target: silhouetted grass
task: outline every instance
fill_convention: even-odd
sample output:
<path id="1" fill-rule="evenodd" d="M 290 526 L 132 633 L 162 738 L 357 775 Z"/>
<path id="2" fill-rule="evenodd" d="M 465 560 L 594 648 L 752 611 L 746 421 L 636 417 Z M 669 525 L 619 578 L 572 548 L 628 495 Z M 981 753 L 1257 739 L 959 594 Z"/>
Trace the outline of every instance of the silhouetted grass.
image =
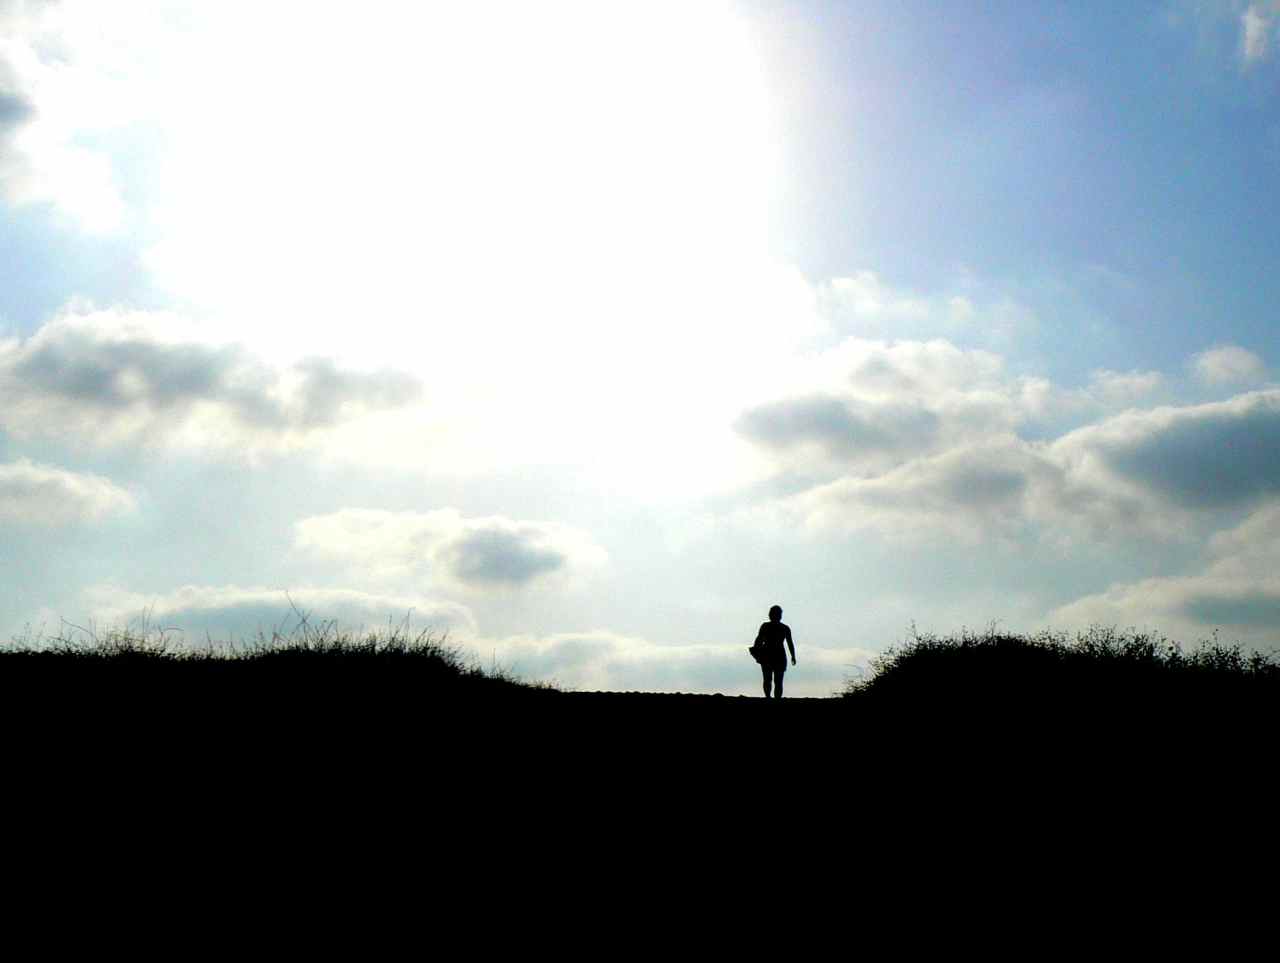
<path id="1" fill-rule="evenodd" d="M 782 737 L 756 721 L 761 713 L 777 713 L 766 700 L 611 693 L 566 694 L 552 684 L 524 682 L 502 667 L 481 665 L 463 649 L 428 631 L 410 633 L 406 625 L 358 634 L 339 630 L 333 622 L 315 623 L 302 614 L 296 628 L 244 643 L 190 645 L 170 631 L 148 627 L 101 632 L 66 625 L 58 637 L 19 640 L 0 650 L 0 695 L 9 707 L 26 706 L 28 720 L 118 720 L 241 724 L 249 720 L 346 727 L 388 723 L 415 727 L 426 716 L 534 722 L 555 717 L 577 741 L 608 738 L 608 726 L 630 727 L 654 737 L 662 725 L 688 734 L 688 724 L 722 726 L 721 739 L 750 748 L 759 740 Z M 837 698 L 783 708 L 794 721 L 803 710 L 809 734 L 838 735 L 838 730 L 885 733 L 883 726 L 862 724 L 893 717 L 909 724 L 996 722 L 1007 731 L 1044 722 L 1077 724 L 1133 712 L 1154 720 L 1181 720 L 1211 726 L 1233 713 L 1280 708 L 1280 661 L 1274 656 L 1208 640 L 1190 651 L 1157 634 L 1094 627 L 1083 634 L 1018 635 L 993 629 L 949 635 L 918 634 L 874 660 L 871 678 L 847 685 Z"/>
<path id="2" fill-rule="evenodd" d="M 1206 640 L 1190 651 L 1156 633 L 1096 627 L 1074 636 L 1048 631 L 1033 636 L 1002 632 L 993 627 L 982 633 L 965 631 L 949 636 L 915 633 L 907 643 L 890 649 L 872 663 L 874 674 L 867 680 L 849 684 L 841 694 L 848 702 L 869 708 L 894 707 L 922 713 L 959 710 L 987 714 L 1017 710 L 1023 718 L 1036 718 L 1052 712 L 1066 718 L 1086 719 L 1093 715 L 1123 711 L 1173 711 L 1191 715 L 1280 706 L 1280 663 L 1274 654 L 1246 651 L 1239 645 Z"/>
<path id="3" fill-rule="evenodd" d="M 361 634 L 340 630 L 334 622 L 313 623 L 304 615 L 292 631 L 261 634 L 254 641 L 189 645 L 171 630 L 141 627 L 100 631 L 68 625 L 55 637 L 20 639 L 0 649 L 0 687 L 4 697 L 56 715 L 125 714 L 162 708 L 178 717 L 222 715 L 230 722 L 252 715 L 307 715 L 334 718 L 405 716 L 463 702 L 506 700 L 557 691 L 549 684 L 523 682 L 502 666 L 482 666 L 461 648 L 427 630 L 411 634 L 406 625 Z"/>

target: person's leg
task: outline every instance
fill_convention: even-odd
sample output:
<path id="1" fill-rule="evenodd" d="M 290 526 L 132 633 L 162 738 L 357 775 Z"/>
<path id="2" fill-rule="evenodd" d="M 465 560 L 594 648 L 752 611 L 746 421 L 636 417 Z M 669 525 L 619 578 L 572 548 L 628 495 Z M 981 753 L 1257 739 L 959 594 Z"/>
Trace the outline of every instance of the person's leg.
<path id="1" fill-rule="evenodd" d="M 762 665 L 763 681 L 763 687 L 764 695 L 767 699 L 770 695 L 771 685 L 771 671 L 770 667 L 766 665 Z"/>
<path id="2" fill-rule="evenodd" d="M 785 670 L 780 668 L 774 670 L 774 698 L 781 699 L 783 695 L 783 682 Z"/>

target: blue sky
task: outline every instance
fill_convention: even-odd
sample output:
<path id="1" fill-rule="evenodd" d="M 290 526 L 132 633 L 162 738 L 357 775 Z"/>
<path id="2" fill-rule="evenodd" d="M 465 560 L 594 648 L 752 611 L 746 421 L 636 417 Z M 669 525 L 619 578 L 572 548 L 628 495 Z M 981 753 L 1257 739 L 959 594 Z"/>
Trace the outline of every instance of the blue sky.
<path id="1" fill-rule="evenodd" d="M 527 675 L 577 687 L 755 693 L 758 683 L 743 649 L 775 601 L 800 646 L 789 692 L 827 695 L 916 625 L 922 629 L 1148 627 L 1191 644 L 1214 633 L 1268 649 L 1280 641 L 1280 401 L 1272 325 L 1277 295 L 1280 3 L 1156 2 L 1140 4 L 784 3 L 363 5 L 357 14 L 312 4 L 0 2 L 0 633 L 4 637 L 150 619 L 189 641 L 249 637 L 288 623 L 290 603 L 354 629 L 411 618 Z"/>

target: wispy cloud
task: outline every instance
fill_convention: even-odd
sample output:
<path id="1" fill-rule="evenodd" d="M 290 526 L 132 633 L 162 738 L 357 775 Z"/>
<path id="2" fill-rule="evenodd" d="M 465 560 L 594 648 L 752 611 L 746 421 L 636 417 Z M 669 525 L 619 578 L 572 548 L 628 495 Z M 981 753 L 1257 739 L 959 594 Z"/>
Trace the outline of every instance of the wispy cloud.
<path id="1" fill-rule="evenodd" d="M 890 285 L 875 271 L 864 269 L 815 285 L 813 297 L 816 310 L 837 330 L 864 337 L 909 338 L 956 337 L 962 334 L 989 343 L 1006 343 L 1031 330 L 1037 323 L 1034 314 L 1024 305 L 1005 295 L 987 299 L 975 299 L 974 292 L 964 285 L 960 291 L 926 294 Z"/>
<path id="2" fill-rule="evenodd" d="M 1128 406 L 1147 399 L 1165 385 L 1166 380 L 1161 372 L 1133 370 L 1126 372 L 1120 372 L 1104 369 L 1100 369 L 1092 373 L 1089 391 L 1097 396 L 1101 403 L 1108 406 Z"/>
<path id="3" fill-rule="evenodd" d="M 1250 66 L 1264 59 L 1269 55 L 1276 10 L 1275 3 L 1252 3 L 1240 16 L 1240 46 L 1241 56 L 1245 66 Z"/>

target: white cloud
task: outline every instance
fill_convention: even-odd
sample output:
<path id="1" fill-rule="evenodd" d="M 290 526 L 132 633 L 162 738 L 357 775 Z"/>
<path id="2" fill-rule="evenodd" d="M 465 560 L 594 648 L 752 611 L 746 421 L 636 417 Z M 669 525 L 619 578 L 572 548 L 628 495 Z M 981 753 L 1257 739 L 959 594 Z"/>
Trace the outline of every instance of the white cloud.
<path id="1" fill-rule="evenodd" d="M 1273 4 L 1252 3 L 1240 16 L 1241 43 L 1241 55 L 1246 68 L 1266 58 L 1269 52 L 1270 36 L 1273 26 L 1275 8 Z"/>
<path id="2" fill-rule="evenodd" d="M 1007 344 L 1038 325 L 1037 317 L 1024 305 L 1008 297 L 976 298 L 970 282 L 963 287 L 965 293 L 925 294 L 891 286 L 872 270 L 861 270 L 850 275 L 834 278 L 814 287 L 815 308 L 837 330 L 865 337 L 924 339 L 941 335 L 950 338 L 962 337 L 993 345 Z"/>
<path id="3" fill-rule="evenodd" d="M 875 396 L 912 392 L 932 396 L 944 396 L 952 392 L 993 391 L 1002 389 L 1006 377 L 1002 357 L 988 351 L 961 348 L 943 338 L 921 341 L 901 340 L 889 342 L 849 339 L 832 352 L 832 358 L 846 367 L 848 380 L 855 390 Z"/>
<path id="4" fill-rule="evenodd" d="M 1108 407 L 1132 405 L 1148 397 L 1163 387 L 1165 380 L 1161 372 L 1133 370 L 1126 372 L 1118 372 L 1100 368 L 1092 373 L 1088 392 L 1096 397 L 1100 403 Z"/>
<path id="5" fill-rule="evenodd" d="M 10 49 L 18 15 L 11 5 L 0 6 L 0 187 L 6 195 L 11 197 L 18 182 L 25 172 L 25 159 L 18 156 L 17 138 L 20 133 L 35 117 L 35 109 L 15 67 Z"/>
<path id="6" fill-rule="evenodd" d="M 736 427 L 743 436 L 776 454 L 784 462 L 795 462 L 810 467 L 821 461 L 831 461 L 866 468 L 878 465 L 891 465 L 936 446 L 940 425 L 940 416 L 926 408 L 904 404 L 870 404 L 836 396 L 815 395 L 773 402 L 751 409 L 738 419 Z"/>
<path id="7" fill-rule="evenodd" d="M 1061 437 L 1053 445 L 1053 455 L 1076 475 L 1089 477 L 1097 487 L 1129 486 L 1166 505 L 1195 511 L 1242 506 L 1280 490 L 1280 389 L 1245 393 L 1226 401 L 1192 406 L 1165 406 L 1143 411 L 1128 411 Z"/>
<path id="8" fill-rule="evenodd" d="M 1280 389 L 1250 393 L 1212 404 L 1124 411 L 1050 441 L 1029 441 L 999 427 L 998 419 L 979 423 L 986 430 L 934 450 L 919 450 L 876 466 L 864 461 L 838 471 L 833 479 L 802 484 L 774 503 L 782 518 L 803 521 L 812 529 L 874 529 L 928 540 L 958 537 L 978 541 L 1034 534 L 1064 545 L 1083 539 L 1102 541 L 1140 537 L 1157 541 L 1193 539 L 1223 511 L 1246 508 L 1280 492 Z M 789 412 L 793 422 L 807 416 L 806 431 L 848 434 L 849 420 L 798 406 Z M 1005 395 L 1005 411 L 1017 411 L 1016 399 Z M 798 427 L 779 422 L 773 427 L 797 431 Z"/>
<path id="9" fill-rule="evenodd" d="M 476 635 L 475 618 L 465 605 L 413 595 L 386 595 L 346 589 L 297 587 L 286 590 L 228 585 L 188 585 L 164 594 L 143 594 L 101 584 L 86 591 L 86 602 L 93 620 L 105 627 L 136 625 L 144 618 L 154 628 L 179 629 L 188 641 L 256 641 L 260 632 L 269 639 L 276 630 L 287 636 L 298 624 L 298 612 L 308 616 L 313 627 L 333 620 L 339 629 L 357 633 L 399 626 L 407 617 L 412 630 L 430 629 L 436 634 L 467 639 Z"/>
<path id="10" fill-rule="evenodd" d="M 1272 503 L 1258 509 L 1237 527 L 1215 535 L 1209 544 L 1209 564 L 1198 574 L 1152 578 L 1114 585 L 1105 591 L 1084 597 L 1057 609 L 1049 616 L 1056 624 L 1082 628 L 1092 624 L 1156 628 L 1187 644 L 1207 638 L 1214 629 L 1221 629 L 1225 641 L 1238 641 L 1261 646 L 1280 646 L 1280 550 L 1280 503 Z"/>
<path id="11" fill-rule="evenodd" d="M 88 231 L 98 233 L 116 230 L 125 218 L 125 207 L 109 155 L 83 145 L 84 135 L 126 123 L 136 88 L 129 82 L 128 57 L 108 56 L 111 46 L 126 47 L 130 27 L 147 26 L 146 13 L 100 4 L 76 5 L 47 2 L 7 3 L 0 9 L 0 196 L 15 204 L 49 203 Z"/>
<path id="12" fill-rule="evenodd" d="M 1245 577 L 1263 572 L 1280 572 L 1280 504 L 1273 503 L 1256 510 L 1235 528 L 1215 534 L 1209 543 L 1210 553 L 1215 559 L 1214 570 L 1224 575 Z"/>
<path id="13" fill-rule="evenodd" d="M 960 347 L 945 339 L 891 341 L 850 337 L 830 349 L 779 365 L 774 382 L 782 392 L 743 411 L 733 423 L 738 434 L 781 465 L 803 464 L 810 475 L 847 473 L 868 478 L 917 458 L 938 454 L 958 447 L 994 441 L 1033 425 L 1041 435 L 1048 427 L 1073 424 L 1131 406 L 1159 392 L 1166 382 L 1161 372 L 1095 370 L 1087 386 L 1065 390 L 1042 378 L 1008 373 L 1003 356 L 987 350 Z"/>
<path id="14" fill-rule="evenodd" d="M 1026 524 L 1028 493 L 1037 475 L 1053 471 L 1037 449 L 1008 436 L 1003 440 L 955 448 L 937 455 L 916 459 L 878 476 L 843 478 L 790 498 L 790 507 L 800 512 L 812 528 L 850 528 L 873 527 L 900 535 L 927 531 L 950 536 L 959 534 L 977 539 L 1008 533 L 1008 527 Z"/>
<path id="15" fill-rule="evenodd" d="M 785 468 L 800 463 L 810 472 L 872 474 L 893 468 L 915 458 L 1005 435 L 1046 407 L 1042 384 L 1035 379 L 1009 377 L 999 356 L 987 351 L 960 348 L 945 340 L 891 342 L 850 337 L 828 351 L 780 369 L 777 382 L 785 390 L 802 384 L 808 392 L 778 397 L 746 409 L 733 424 L 738 433 Z"/>
<path id="16" fill-rule="evenodd" d="M 897 324 L 927 321 L 939 314 L 938 305 L 923 297 L 891 288 L 882 281 L 875 272 L 864 270 L 848 276 L 834 278 L 819 288 L 820 303 L 827 313 L 837 318 L 843 318 L 871 329 L 891 329 Z M 965 298 L 953 298 L 948 306 L 950 310 L 942 313 L 965 321 L 972 316 L 972 306 Z"/>
<path id="17" fill-rule="evenodd" d="M 777 508 L 802 521 L 813 531 L 875 529 L 896 538 L 922 542 L 998 542 L 1031 534 L 1064 547 L 1082 539 L 1175 538 L 1180 530 L 1168 526 L 1169 511 L 1153 511 L 1132 487 L 1093 477 L 1086 471 L 1073 471 L 1050 446 L 1005 435 L 909 461 L 885 473 L 866 477 L 844 477 L 783 499 Z"/>
<path id="18" fill-rule="evenodd" d="M 585 533 L 557 523 L 515 520 L 501 516 L 465 517 L 452 507 L 423 513 L 352 509 L 304 519 L 295 524 L 295 550 L 305 557 L 337 563 L 365 576 L 392 581 L 414 581 L 429 576 L 435 583 L 461 590 L 483 592 L 520 589 L 530 585 L 586 573 L 602 564 L 608 556 Z"/>
<path id="19" fill-rule="evenodd" d="M 1198 379 L 1207 385 L 1238 384 L 1256 384 L 1265 380 L 1267 373 L 1266 365 L 1257 354 L 1231 344 L 1213 348 L 1194 356 L 1191 363 L 1192 369 Z"/>
<path id="20" fill-rule="evenodd" d="M 137 507 L 132 495 L 106 478 L 91 474 L 83 474 L 37 464 L 23 458 L 18 461 L 0 465 L 0 523 L 16 523 L 32 526 L 45 527 L 98 521 L 110 515 L 130 512 Z"/>
<path id="21" fill-rule="evenodd" d="M 304 444 L 312 435 L 369 413 L 408 405 L 421 395 L 420 381 L 400 372 L 352 372 L 339 369 L 330 359 L 310 358 L 283 369 L 268 366 L 239 345 L 209 341 L 193 323 L 170 314 L 75 308 L 48 322 L 28 338 L 0 341 L 0 426 L 17 437 L 64 436 L 99 444 L 175 444 L 251 453 L 266 448 L 289 448 Z"/>

